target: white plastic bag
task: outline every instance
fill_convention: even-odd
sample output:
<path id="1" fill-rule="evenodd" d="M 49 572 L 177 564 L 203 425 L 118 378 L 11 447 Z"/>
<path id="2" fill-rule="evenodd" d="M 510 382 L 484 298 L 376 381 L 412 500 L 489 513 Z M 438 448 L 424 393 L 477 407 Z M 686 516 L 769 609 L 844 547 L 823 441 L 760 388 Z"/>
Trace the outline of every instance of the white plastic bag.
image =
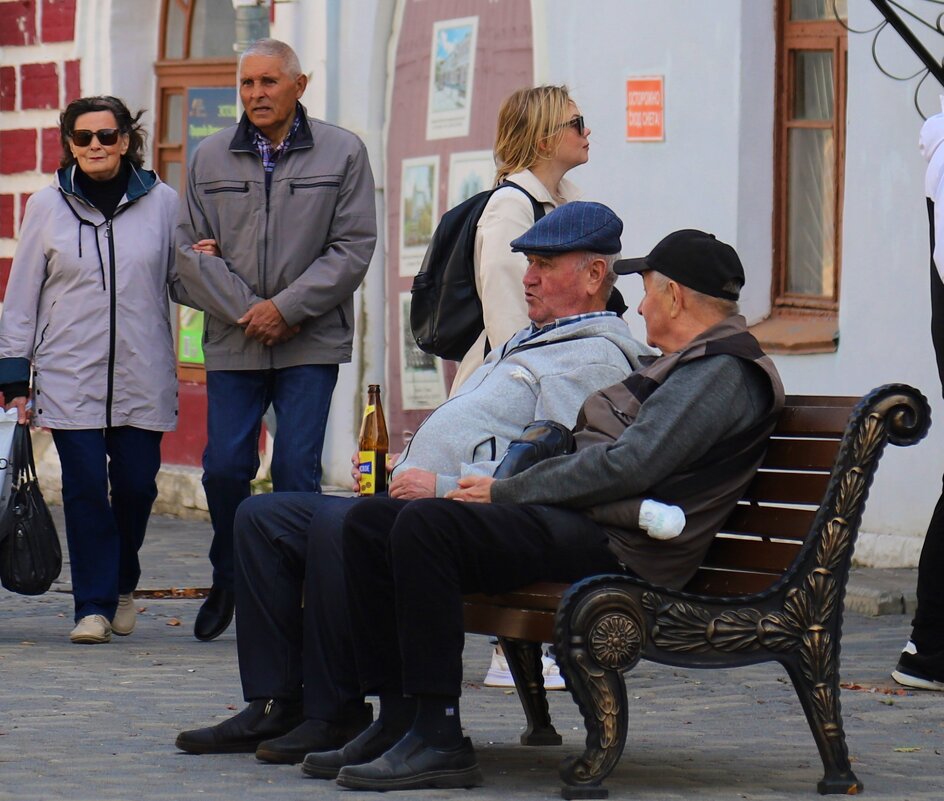
<path id="1" fill-rule="evenodd" d="M 18 410 L 13 406 L 8 410 L 4 411 L 0 410 L 0 510 L 5 509 L 8 503 L 12 481 L 11 454 L 14 433 L 18 417 Z"/>

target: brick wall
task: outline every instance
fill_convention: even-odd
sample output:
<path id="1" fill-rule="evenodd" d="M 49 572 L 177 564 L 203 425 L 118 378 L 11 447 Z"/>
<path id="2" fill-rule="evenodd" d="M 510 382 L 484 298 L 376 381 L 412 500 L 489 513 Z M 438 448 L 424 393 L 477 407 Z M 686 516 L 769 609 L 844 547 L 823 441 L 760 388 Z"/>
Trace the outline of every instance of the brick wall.
<path id="1" fill-rule="evenodd" d="M 67 104 L 81 94 L 79 60 L 73 59 L 77 0 L 0 0 L 0 45 L 4 52 L 4 63 L 0 68 L 0 162 L 0 269 L 0 300 L 3 296 L 26 201 L 31 194 L 49 183 L 51 174 L 58 166 L 60 154 L 58 115 Z"/>

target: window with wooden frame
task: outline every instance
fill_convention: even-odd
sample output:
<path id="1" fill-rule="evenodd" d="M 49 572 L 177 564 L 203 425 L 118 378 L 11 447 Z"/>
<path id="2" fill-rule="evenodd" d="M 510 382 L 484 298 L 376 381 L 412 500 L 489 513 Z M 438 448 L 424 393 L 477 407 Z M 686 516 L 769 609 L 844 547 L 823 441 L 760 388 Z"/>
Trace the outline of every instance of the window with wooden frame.
<path id="1" fill-rule="evenodd" d="M 235 11 L 231 0 L 162 0 L 159 57 L 155 67 L 157 79 L 157 113 L 154 140 L 154 165 L 162 179 L 182 195 L 185 190 L 188 149 L 200 138 L 195 132 L 205 134 L 213 129 L 212 121 L 194 126 L 194 116 L 206 111 L 204 98 L 231 91 L 233 117 L 237 106 L 237 59 L 233 49 L 235 38 Z M 202 314 L 180 307 L 178 317 L 178 373 L 181 380 L 206 381 L 199 331 L 202 327 Z"/>
<path id="2" fill-rule="evenodd" d="M 847 0 L 778 0 L 778 57 L 775 132 L 774 272 L 772 286 L 772 318 L 793 319 L 790 329 L 803 342 L 783 343 L 786 350 L 834 350 L 839 295 L 844 157 L 847 44 Z"/>

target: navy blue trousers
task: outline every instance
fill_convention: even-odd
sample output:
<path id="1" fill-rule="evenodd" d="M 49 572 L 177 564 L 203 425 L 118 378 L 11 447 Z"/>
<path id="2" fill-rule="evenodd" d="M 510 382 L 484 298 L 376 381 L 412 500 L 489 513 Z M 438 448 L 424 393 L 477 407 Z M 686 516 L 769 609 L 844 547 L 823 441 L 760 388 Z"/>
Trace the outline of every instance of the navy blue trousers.
<path id="1" fill-rule="evenodd" d="M 126 426 L 103 429 L 51 430 L 61 463 L 63 503 L 74 597 L 75 619 L 98 613 L 111 620 L 117 608 L 118 595 L 133 592 L 141 574 L 138 553 L 143 542 L 152 505 L 157 496 L 156 476 L 161 463 L 160 450 L 162 432 Z"/>
<path id="2" fill-rule="evenodd" d="M 274 491 L 320 492 L 321 458 L 330 403 L 338 373 L 338 365 L 303 365 L 295 367 L 267 370 L 219 370 L 207 372 L 208 440 L 203 459 L 203 482 L 214 532 L 209 554 L 213 570 L 213 584 L 229 590 L 234 588 L 233 526 L 237 508 L 251 493 L 250 484 L 259 467 L 258 444 L 263 416 L 270 403 L 274 408 L 277 424 L 273 450 L 272 477 Z"/>
<path id="3" fill-rule="evenodd" d="M 356 499 L 307 492 L 260 495 L 249 498 L 238 508 L 235 525 L 235 574 L 237 647 L 243 692 L 246 701 L 263 698 L 303 701 L 305 718 L 340 723 L 349 711 L 361 709 L 363 700 L 355 670 L 344 577 L 341 542 L 343 521 Z"/>

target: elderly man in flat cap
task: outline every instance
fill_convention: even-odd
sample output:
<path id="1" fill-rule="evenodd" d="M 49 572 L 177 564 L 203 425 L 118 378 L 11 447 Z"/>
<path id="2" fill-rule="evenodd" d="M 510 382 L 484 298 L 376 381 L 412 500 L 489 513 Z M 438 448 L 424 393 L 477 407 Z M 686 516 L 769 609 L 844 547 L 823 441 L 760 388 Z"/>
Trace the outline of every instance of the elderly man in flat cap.
<path id="1" fill-rule="evenodd" d="M 617 262 L 617 273 L 642 273 L 646 295 L 638 308 L 646 323 L 649 342 L 664 354 L 623 381 L 590 396 L 583 405 L 575 429 L 576 453 L 544 460 L 512 477 L 466 476 L 445 499 L 406 501 L 382 498 L 361 501 L 348 513 L 344 525 L 344 558 L 358 669 L 364 690 L 381 694 L 380 720 L 340 752 L 310 755 L 305 763 L 343 763 L 336 781 L 345 787 L 375 790 L 472 786 L 482 782 L 474 750 L 462 733 L 459 711 L 463 646 L 462 595 L 469 592 L 502 593 L 539 580 L 570 582 L 594 574 L 630 571 L 656 583 L 681 588 L 695 572 L 710 542 L 757 469 L 784 398 L 778 372 L 748 330 L 736 306 L 745 275 L 735 251 L 709 234 L 687 229 L 667 236 L 645 259 Z M 681 506 L 688 519 L 681 536 L 665 541 L 648 538 L 639 526 L 640 499 L 646 495 Z M 529 256 L 529 304 L 536 305 L 561 266 L 561 257 L 547 256 L 536 226 L 512 244 Z"/>
<path id="2" fill-rule="evenodd" d="M 221 724 L 180 733 L 176 746 L 193 754 L 253 752 L 263 761 L 297 763 L 308 753 L 340 748 L 372 721 L 354 666 L 341 553 L 341 523 L 357 499 L 308 493 L 279 493 L 248 498 L 240 507 L 236 519 L 237 646 L 243 693 L 250 705 Z M 612 267 L 618 256 L 622 223 L 610 209 L 598 203 L 572 202 L 547 215 L 515 245 L 531 254 L 524 284 L 532 325 L 495 350 L 449 402 L 434 411 L 420 427 L 393 470 L 389 496 L 402 503 L 412 499 L 442 497 L 465 475 L 491 475 L 509 444 L 533 419 L 552 419 L 572 427 L 583 400 L 592 392 L 622 379 L 640 365 L 639 355 L 652 353 L 632 337 L 624 320 L 603 310 L 616 278 Z"/>

